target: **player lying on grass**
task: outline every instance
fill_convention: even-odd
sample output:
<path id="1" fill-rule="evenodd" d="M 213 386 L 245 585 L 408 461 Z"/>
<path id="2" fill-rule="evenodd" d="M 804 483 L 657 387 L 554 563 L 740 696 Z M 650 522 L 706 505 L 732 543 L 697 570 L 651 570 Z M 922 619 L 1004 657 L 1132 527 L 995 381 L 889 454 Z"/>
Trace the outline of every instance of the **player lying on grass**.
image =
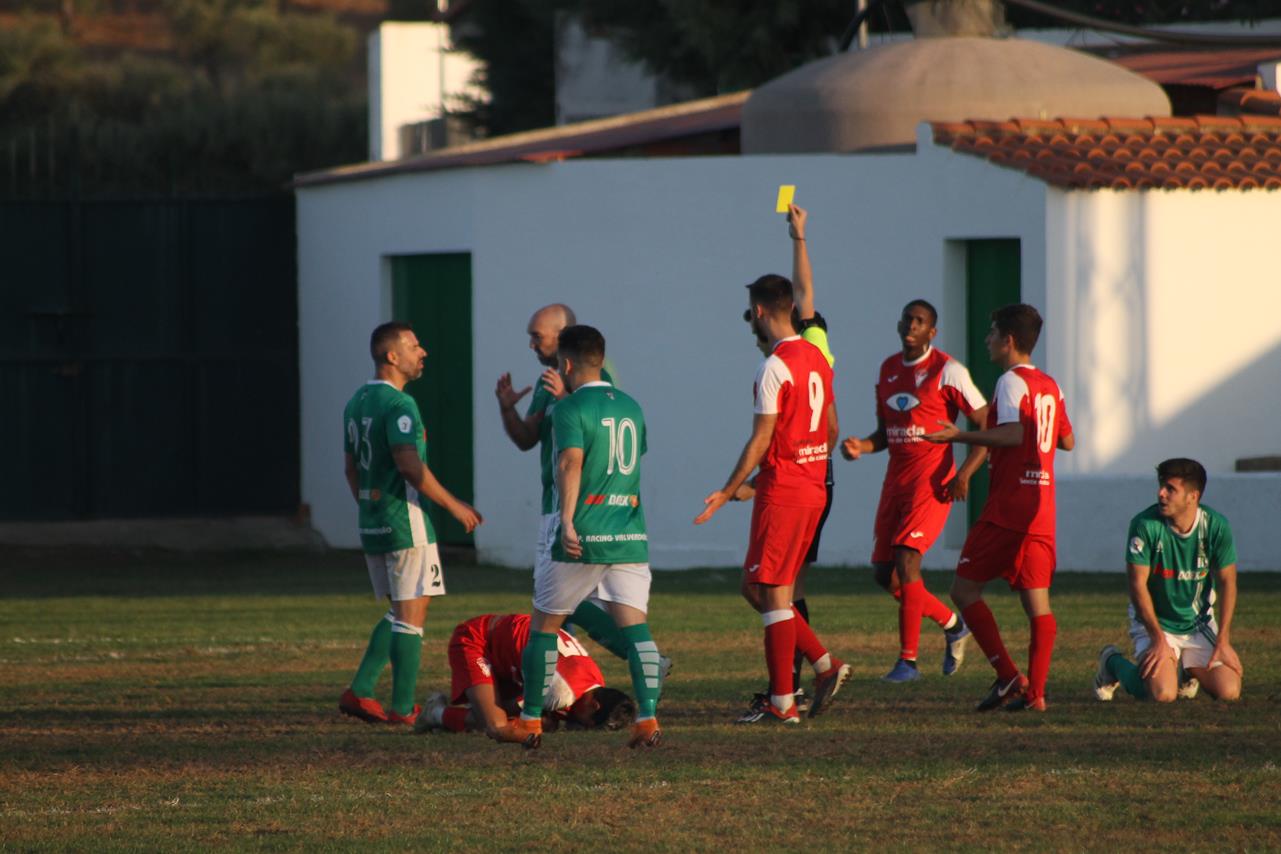
<path id="1" fill-rule="evenodd" d="M 1237 598 L 1235 545 L 1230 525 L 1224 516 L 1200 503 L 1208 480 L 1204 467 L 1194 459 L 1177 458 L 1164 461 L 1157 467 L 1158 502 L 1134 517 L 1130 524 L 1126 557 L 1131 601 L 1129 615 L 1137 665 L 1126 659 L 1116 646 L 1109 644 L 1100 652 L 1094 688 L 1099 700 L 1110 701 L 1119 685 L 1136 698 L 1170 702 L 1178 696 L 1195 696 L 1197 683 L 1218 700 L 1235 700 L 1240 696 L 1243 668 L 1229 638 Z M 1218 593 L 1223 623 L 1216 623 L 1213 607 Z M 1180 664 L 1190 679 L 1180 687 L 1178 671 Z"/>
<path id="2" fill-rule="evenodd" d="M 447 651 L 452 676 L 449 698 L 439 692 L 429 698 L 416 726 L 416 731 L 442 730 L 452 732 L 483 730 L 492 737 L 518 713 L 523 690 L 522 657 L 530 639 L 530 616 L 521 614 L 484 615 L 459 623 L 452 634 Z M 562 630 L 557 633 L 558 657 L 555 674 L 543 697 L 544 724 L 553 729 L 562 719 L 571 728 L 617 730 L 632 723 L 636 709 L 634 702 L 621 691 L 605 687 L 605 680 L 598 666 L 573 636 Z"/>

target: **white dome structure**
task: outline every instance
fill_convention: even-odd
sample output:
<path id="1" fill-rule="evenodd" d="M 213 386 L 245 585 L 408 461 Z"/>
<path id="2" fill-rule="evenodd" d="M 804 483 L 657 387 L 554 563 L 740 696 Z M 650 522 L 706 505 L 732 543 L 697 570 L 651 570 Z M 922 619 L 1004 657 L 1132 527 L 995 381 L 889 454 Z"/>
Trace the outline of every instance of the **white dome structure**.
<path id="1" fill-rule="evenodd" d="M 745 104 L 742 117 L 742 153 L 747 154 L 857 151 L 914 145 L 919 122 L 985 119 L 1122 116 L 1155 117 L 1171 115 L 1170 101 L 1158 85 L 1115 64 L 1073 50 L 1025 40 L 968 35 L 945 35 L 857 50 L 814 61 L 758 87 Z"/>

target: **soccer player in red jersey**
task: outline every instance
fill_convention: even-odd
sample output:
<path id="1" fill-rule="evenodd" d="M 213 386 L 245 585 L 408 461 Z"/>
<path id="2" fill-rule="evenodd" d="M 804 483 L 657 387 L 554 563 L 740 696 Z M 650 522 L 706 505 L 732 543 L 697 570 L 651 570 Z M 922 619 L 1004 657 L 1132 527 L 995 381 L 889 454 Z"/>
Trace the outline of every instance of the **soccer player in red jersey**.
<path id="1" fill-rule="evenodd" d="M 816 672 L 809 716 L 818 715 L 848 678 L 850 667 L 829 653 L 793 606 L 793 587 L 826 503 L 825 475 L 830 446 L 839 432 L 832 385 L 833 372 L 821 350 L 797 335 L 792 324 L 793 298 L 791 281 L 781 276 L 767 274 L 748 286 L 752 323 L 766 338 L 771 352 L 758 371 L 754 391 L 755 402 L 752 434 L 725 486 L 709 495 L 695 524 L 705 524 L 739 489 L 759 464 L 749 546 L 743 567 L 742 594 L 763 619 L 770 699 L 755 713 L 738 718 L 741 723 L 797 723 L 792 666 L 794 653 L 800 651 Z"/>
<path id="2" fill-rule="evenodd" d="M 998 678 L 976 708 L 982 712 L 1003 706 L 1009 710 L 1045 710 L 1045 689 L 1057 627 L 1050 605 L 1049 590 L 1056 565 L 1054 456 L 1057 449 L 1071 451 L 1076 442 L 1059 387 L 1049 375 L 1032 366 L 1030 356 L 1042 329 L 1042 318 L 1034 307 L 1019 303 L 995 310 L 985 344 L 994 363 L 1005 369 L 996 386 L 985 429 L 963 433 L 952 422 L 940 420 L 944 428 L 924 437 L 933 443 L 959 442 L 988 447 L 991 482 L 989 497 L 978 522 L 970 532 L 961 553 L 951 595 L 974 636 L 996 670 Z M 1020 673 L 1003 644 L 997 624 L 982 595 L 985 584 L 998 577 L 1003 577 L 1017 591 L 1031 625 L 1028 675 Z"/>
<path id="3" fill-rule="evenodd" d="M 429 699 L 416 727 L 416 731 L 441 730 L 457 732 L 483 728 L 491 737 L 519 711 L 517 704 L 523 693 L 522 656 L 529 640 L 530 616 L 523 614 L 493 615 L 485 614 L 458 624 L 449 640 L 448 655 L 451 671 L 450 697 L 438 693 Z M 618 729 L 631 723 L 637 707 L 625 693 L 605 687 L 605 680 L 596 663 L 572 635 L 560 629 L 557 641 L 559 655 L 555 673 L 544 700 L 544 715 L 557 723 L 562 720 L 572 727 Z"/>
<path id="4" fill-rule="evenodd" d="M 917 662 L 922 617 L 933 619 L 945 632 L 944 675 L 952 675 L 960 665 L 969 633 L 963 620 L 926 589 L 921 570 L 922 557 L 943 531 L 953 500 L 966 500 L 970 478 L 987 457 L 985 448 L 973 449 L 960 471 L 955 471 L 951 446 L 924 442 L 922 436 L 935 430 L 940 419 L 955 421 L 961 412 L 981 426 L 987 414 L 987 404 L 962 363 L 931 345 L 937 334 L 937 310 L 928 302 L 919 298 L 905 305 L 896 329 L 903 349 L 882 362 L 876 385 L 877 430 L 865 438 L 849 437 L 842 444 L 842 454 L 851 461 L 862 455 L 888 449 L 889 459 L 875 522 L 872 561 L 877 582 L 899 600 L 900 655 L 893 669 L 882 678 L 899 684 L 920 678 Z"/>

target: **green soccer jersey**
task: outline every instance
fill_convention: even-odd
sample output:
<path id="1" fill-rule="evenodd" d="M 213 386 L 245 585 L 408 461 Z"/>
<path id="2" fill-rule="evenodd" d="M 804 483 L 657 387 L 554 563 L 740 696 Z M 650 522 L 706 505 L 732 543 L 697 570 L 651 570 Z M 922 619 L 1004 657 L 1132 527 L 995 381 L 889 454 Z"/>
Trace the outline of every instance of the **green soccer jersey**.
<path id="1" fill-rule="evenodd" d="M 539 434 L 542 496 L 541 511 L 544 516 L 557 511 L 554 493 L 554 470 L 552 426 L 552 412 L 557 401 L 545 388 L 540 377 L 536 382 L 529 406 L 526 413 L 526 418 L 536 413 L 543 413 L 543 418 L 539 426 Z M 608 369 L 602 369 L 602 379 L 612 383 L 613 379 Z"/>
<path id="2" fill-rule="evenodd" d="M 424 462 L 427 458 L 427 442 L 420 413 L 414 398 L 384 381 L 376 380 L 365 384 L 353 396 L 344 410 L 344 450 L 354 457 L 358 474 L 358 519 L 363 551 L 369 554 L 379 554 L 435 543 L 435 534 L 423 507 L 424 499 L 404 479 L 395 464 L 391 449 L 398 445 L 413 445 Z"/>
<path id="3" fill-rule="evenodd" d="M 1136 516 L 1130 523 L 1126 556 L 1127 563 L 1151 567 L 1147 585 L 1159 623 L 1164 630 L 1176 634 L 1190 633 L 1211 619 L 1214 599 L 1214 572 L 1236 563 L 1237 557 L 1231 528 L 1225 517 L 1205 505 L 1200 506 L 1195 524 L 1187 535 L 1178 534 L 1159 511 L 1159 506 L 1154 504 Z"/>
<path id="4" fill-rule="evenodd" d="M 582 448 L 584 453 L 578 501 L 573 514 L 574 526 L 583 548 L 582 556 L 576 559 L 566 556 L 558 533 L 552 548 L 552 558 L 557 561 L 601 564 L 648 563 L 648 541 L 640 492 L 640 459 L 647 449 L 646 430 L 641 409 L 633 399 L 606 381 L 585 384 L 555 406 L 553 436 L 556 453 L 568 448 Z"/>

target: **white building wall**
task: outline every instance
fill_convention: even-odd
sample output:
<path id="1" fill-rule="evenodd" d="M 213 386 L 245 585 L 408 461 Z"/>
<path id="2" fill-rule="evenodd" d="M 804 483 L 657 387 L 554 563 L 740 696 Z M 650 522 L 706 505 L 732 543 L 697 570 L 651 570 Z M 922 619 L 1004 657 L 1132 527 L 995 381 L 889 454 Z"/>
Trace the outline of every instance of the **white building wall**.
<path id="1" fill-rule="evenodd" d="M 1281 566 L 1281 475 L 1228 476 L 1236 457 L 1279 452 L 1271 425 L 1281 382 L 1281 291 L 1267 241 L 1281 201 L 1278 193 L 1063 193 L 1011 170 L 934 146 L 922 137 L 919 154 L 786 156 L 565 162 L 405 175 L 299 190 L 300 319 L 302 356 L 303 494 L 317 528 L 332 545 L 356 547 L 354 512 L 341 474 L 339 414 L 351 391 L 370 373 L 366 335 L 389 314 L 384 259 L 393 254 L 466 251 L 473 254 L 476 501 L 487 520 L 475 537 L 482 559 L 513 565 L 531 564 L 539 495 L 536 453 L 520 454 L 503 434 L 492 392 L 496 376 L 510 370 L 518 384 L 534 383 L 539 372 L 523 333 L 530 312 L 549 301 L 565 301 L 606 335 L 621 385 L 645 407 L 651 439 L 643 477 L 653 563 L 661 568 L 736 564 L 745 544 L 749 508 L 730 504 L 708 527 L 691 526 L 705 495 L 722 484 L 749 432 L 751 380 L 759 357 L 740 318 L 746 299 L 741 286 L 764 272 L 790 273 L 790 245 L 772 203 L 778 183 L 798 184 L 797 202 L 813 212 L 809 238 L 820 309 L 831 321 L 843 435 L 873 430 L 871 388 L 879 361 L 898 348 L 893 326 L 904 301 L 924 296 L 943 310 L 938 346 L 963 354 L 964 239 L 1017 236 L 1022 242 L 1023 299 L 1042 308 L 1048 324 L 1033 359 L 1062 383 L 1078 438 L 1077 451 L 1059 456 L 1059 555 L 1064 569 L 1117 569 L 1125 522 L 1153 499 L 1155 462 L 1175 454 L 1197 456 L 1212 473 L 1208 502 L 1228 514 L 1236 529 L 1244 566 Z M 865 563 L 885 459 L 879 455 L 853 463 L 838 461 L 835 505 L 822 542 L 824 563 Z M 962 535 L 957 524 L 925 562 L 936 569 L 953 567 Z"/>
<path id="2" fill-rule="evenodd" d="M 831 320 L 843 430 L 865 434 L 875 428 L 871 389 L 879 362 L 899 347 L 894 327 L 903 303 L 920 296 L 945 306 L 955 300 L 943 293 L 950 263 L 947 240 L 984 237 L 1022 238 L 1027 293 L 1044 293 L 1044 186 L 1013 172 L 993 170 L 981 161 L 931 150 L 919 155 L 821 155 L 568 162 L 414 174 L 299 191 L 304 500 L 311 505 L 315 527 L 335 546 L 356 546 L 354 512 L 341 474 L 340 412 L 349 394 L 371 369 L 364 343 L 372 326 L 387 317 L 381 259 L 395 253 L 471 251 L 473 261 L 476 502 L 487 519 L 475 538 L 482 559 L 515 565 L 531 565 L 539 496 L 536 454 L 518 452 L 503 433 L 492 392 L 497 375 L 510 370 L 519 384 L 533 383 L 539 372 L 523 331 L 532 310 L 550 301 L 567 301 L 584 321 L 602 328 L 622 386 L 646 408 L 651 448 L 644 462 L 644 490 L 653 564 L 662 567 L 734 564 L 742 559 L 749 508 L 731 504 L 707 527 L 691 525 L 705 495 L 723 483 L 750 431 L 752 380 L 759 357 L 740 314 L 747 304 L 743 285 L 766 272 L 790 273 L 790 243 L 773 203 L 778 183 L 798 184 L 797 202 L 813 211 L 809 235 L 820 310 Z M 872 520 L 886 461 L 882 455 L 837 466 L 837 499 L 824 538 L 824 562 L 858 564 L 870 555 Z M 961 351 L 960 324 L 953 318 L 937 343 Z M 929 565 L 948 566 L 956 552 L 936 548 Z"/>

